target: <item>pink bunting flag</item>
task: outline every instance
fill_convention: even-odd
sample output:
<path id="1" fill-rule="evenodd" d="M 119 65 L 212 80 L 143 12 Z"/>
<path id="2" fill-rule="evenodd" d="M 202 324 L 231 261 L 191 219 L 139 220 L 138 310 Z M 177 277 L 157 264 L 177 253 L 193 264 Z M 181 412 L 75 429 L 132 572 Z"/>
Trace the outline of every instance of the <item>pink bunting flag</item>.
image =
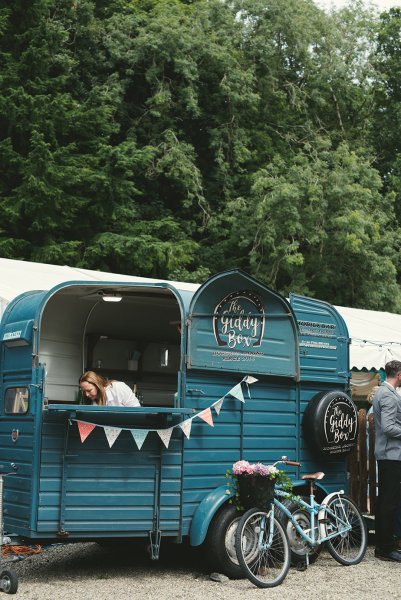
<path id="1" fill-rule="evenodd" d="M 180 427 L 187 438 L 188 440 L 190 437 L 190 435 L 192 423 L 192 418 L 189 418 L 184 421 L 180 423 L 179 422 L 179 427 Z"/>
<path id="2" fill-rule="evenodd" d="M 220 399 L 212 405 L 217 414 L 218 416 L 221 410 L 224 399 L 225 398 L 222 398 Z"/>
<path id="3" fill-rule="evenodd" d="M 97 425 L 90 424 L 85 422 L 77 421 L 77 424 L 82 444 L 84 442 L 96 426 Z"/>
<path id="4" fill-rule="evenodd" d="M 214 424 L 212 415 L 210 407 L 197 414 L 198 418 L 199 417 L 209 424 L 210 426 L 214 427 Z"/>
<path id="5" fill-rule="evenodd" d="M 163 442 L 166 448 L 168 448 L 174 427 L 168 428 L 170 429 L 157 430 L 157 432 L 159 436 Z"/>

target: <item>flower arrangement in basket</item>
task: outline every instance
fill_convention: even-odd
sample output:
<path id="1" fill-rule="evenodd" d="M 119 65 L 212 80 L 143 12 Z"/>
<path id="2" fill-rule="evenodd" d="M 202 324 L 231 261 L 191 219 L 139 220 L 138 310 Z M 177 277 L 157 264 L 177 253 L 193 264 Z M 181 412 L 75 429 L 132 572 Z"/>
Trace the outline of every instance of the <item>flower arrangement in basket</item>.
<path id="1" fill-rule="evenodd" d="M 230 502 L 234 503 L 239 510 L 248 509 L 253 507 L 262 508 L 266 508 L 273 501 L 274 495 L 274 488 L 276 485 L 285 491 L 291 492 L 292 488 L 291 480 L 285 471 L 277 469 L 274 465 L 265 465 L 262 463 L 251 464 L 247 461 L 241 460 L 233 464 L 232 470 L 227 470 L 226 474 L 228 490 L 227 494 L 233 494 Z"/>

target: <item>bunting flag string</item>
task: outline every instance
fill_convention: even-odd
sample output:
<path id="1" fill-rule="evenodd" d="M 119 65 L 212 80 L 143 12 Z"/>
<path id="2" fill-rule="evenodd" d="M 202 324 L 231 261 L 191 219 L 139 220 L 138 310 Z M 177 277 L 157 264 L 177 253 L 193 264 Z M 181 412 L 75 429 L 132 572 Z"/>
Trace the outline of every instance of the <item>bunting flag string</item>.
<path id="1" fill-rule="evenodd" d="M 170 447 L 169 446 L 174 429 L 180 428 L 188 440 L 190 438 L 193 419 L 200 418 L 210 426 L 214 428 L 214 423 L 211 408 L 215 410 L 218 417 L 227 396 L 232 396 L 241 402 L 245 403 L 242 386 L 243 383 L 246 383 L 249 399 L 251 398 L 249 386 L 258 381 L 255 377 L 249 375 L 245 377 L 222 397 L 210 405 L 193 416 L 171 427 L 163 429 L 136 429 L 101 425 L 77 419 L 70 419 L 77 423 L 81 444 L 85 441 L 95 428 L 103 428 L 105 434 L 110 448 L 113 446 L 121 432 L 125 430 L 130 432 L 136 445 L 140 451 L 149 433 L 156 432 L 166 448 Z"/>
<path id="2" fill-rule="evenodd" d="M 251 399 L 251 396 L 249 386 L 250 385 L 258 381 L 258 379 L 252 376 L 248 376 L 244 378 L 245 383 L 247 387 L 247 391 L 249 399 Z"/>

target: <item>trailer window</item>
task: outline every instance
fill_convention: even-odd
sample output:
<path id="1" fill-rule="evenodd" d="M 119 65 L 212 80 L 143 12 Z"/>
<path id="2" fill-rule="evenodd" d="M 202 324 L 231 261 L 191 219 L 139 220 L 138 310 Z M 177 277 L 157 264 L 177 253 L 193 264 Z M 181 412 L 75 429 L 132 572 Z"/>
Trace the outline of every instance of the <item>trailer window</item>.
<path id="1" fill-rule="evenodd" d="M 8 414 L 26 414 L 28 410 L 29 406 L 29 389 L 25 387 L 18 387 L 14 388 L 8 388 L 5 393 L 5 401 L 4 399 L 5 413 Z"/>

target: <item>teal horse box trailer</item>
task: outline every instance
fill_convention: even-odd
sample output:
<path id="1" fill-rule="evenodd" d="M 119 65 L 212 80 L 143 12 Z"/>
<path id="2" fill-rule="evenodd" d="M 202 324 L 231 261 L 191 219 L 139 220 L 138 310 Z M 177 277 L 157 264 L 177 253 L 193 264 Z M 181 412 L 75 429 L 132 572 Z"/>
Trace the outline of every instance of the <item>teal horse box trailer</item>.
<path id="1" fill-rule="evenodd" d="M 157 559 L 162 539 L 207 546 L 218 569 L 234 577 L 239 571 L 232 536 L 239 513 L 229 501 L 225 479 L 226 470 L 239 459 L 272 463 L 283 455 L 302 464 L 303 472 L 289 471 L 302 494 L 301 473 L 319 469 L 326 473 L 324 492 L 347 486 L 346 455 L 354 445 L 357 423 L 355 407 L 349 397 L 348 336 L 346 325 L 334 307 L 324 302 L 295 295 L 288 300 L 241 271 L 234 270 L 215 275 L 199 287 L 160 281 L 66 281 L 49 290 L 24 292 L 9 303 L 1 320 L 0 390 L 1 406 L 0 433 L 1 462 L 15 465 L 15 475 L 6 478 L 4 497 L 4 531 L 29 543 L 67 542 L 141 538 L 147 540 L 152 557 Z M 129 384 L 141 400 L 141 408 L 87 406 L 81 403 L 78 380 L 82 372 L 89 369 Z"/>

